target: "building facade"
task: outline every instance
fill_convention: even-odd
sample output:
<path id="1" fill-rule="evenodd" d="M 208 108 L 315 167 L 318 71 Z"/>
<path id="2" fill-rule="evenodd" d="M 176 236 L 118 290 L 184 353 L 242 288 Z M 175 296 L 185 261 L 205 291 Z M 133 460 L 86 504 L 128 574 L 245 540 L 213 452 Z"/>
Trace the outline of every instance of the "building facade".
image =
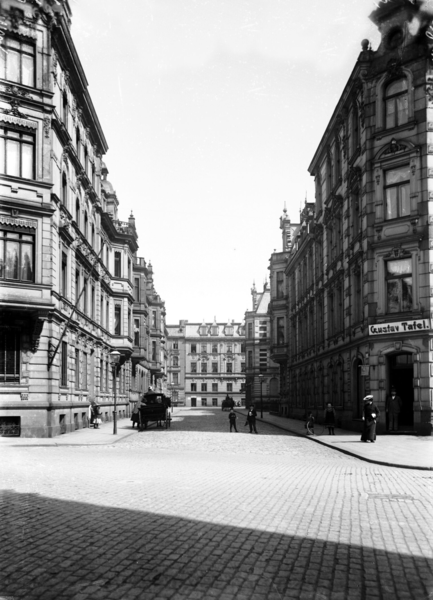
<path id="1" fill-rule="evenodd" d="M 191 407 L 220 407 L 227 395 L 233 399 L 236 404 L 245 405 L 245 334 L 243 324 L 230 321 L 226 323 L 191 323 L 183 319 L 178 325 L 167 325 L 168 337 L 168 386 L 173 402 Z"/>
<path id="2" fill-rule="evenodd" d="M 262 292 L 258 292 L 254 283 L 251 290 L 252 302 L 252 309 L 245 312 L 245 325 L 246 375 L 246 402 L 248 406 L 252 404 L 264 409 L 279 411 L 280 394 L 279 385 L 279 365 L 271 359 L 271 318 L 268 310 L 271 297 L 269 285 L 266 281 Z"/>
<path id="3" fill-rule="evenodd" d="M 110 352 L 120 352 L 120 362 L 116 370 L 118 417 L 126 417 L 129 412 L 130 391 L 136 384 L 131 357 L 135 351 L 134 310 L 138 310 L 144 341 L 146 308 L 134 298 L 134 272 L 140 273 L 140 287 L 148 293 L 153 286 L 143 259 L 137 258 L 138 240 L 133 215 L 126 222 L 119 220 L 117 195 L 107 177 L 108 171 L 102 159 L 108 147 L 87 89 L 87 82 L 70 34 L 71 13 L 68 1 L 23 2 L 4 0 L 1 5 L 0 96 L 0 434 L 50 437 L 87 426 L 89 403 L 99 402 L 104 421 L 112 418 L 114 394 Z M 153 366 L 144 362 L 144 369 L 151 374 Z"/>
<path id="4" fill-rule="evenodd" d="M 287 301 L 285 333 L 288 343 L 287 354 L 274 352 L 273 356 L 284 366 L 287 357 L 283 413 L 302 418 L 310 409 L 320 416 L 327 402 L 332 402 L 337 412 L 339 425 L 349 428 L 360 428 L 363 396 L 371 391 L 381 412 L 377 430 L 387 430 L 386 397 L 394 385 L 403 402 L 399 420 L 399 430 L 431 435 L 432 429 L 433 374 L 431 317 L 433 286 L 432 260 L 433 190 L 433 95 L 432 37 L 428 36 L 429 25 L 419 6 L 404 0 L 383 3 L 370 16 L 382 35 L 379 47 L 373 52 L 367 39 L 362 42 L 362 50 L 309 167 L 316 183 L 316 203 L 306 204 L 286 255 L 285 277 Z M 273 296 L 271 310 L 276 313 L 279 303 Z M 278 258 L 274 255 L 270 261 L 275 265 Z"/>

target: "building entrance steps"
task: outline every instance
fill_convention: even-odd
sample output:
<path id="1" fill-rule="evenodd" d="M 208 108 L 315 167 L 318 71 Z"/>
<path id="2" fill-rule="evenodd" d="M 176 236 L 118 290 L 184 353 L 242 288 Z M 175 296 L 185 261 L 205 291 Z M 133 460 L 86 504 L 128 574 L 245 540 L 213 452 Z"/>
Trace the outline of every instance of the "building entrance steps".
<path id="1" fill-rule="evenodd" d="M 305 422 L 300 420 L 287 418 L 263 412 L 263 420 L 258 415 L 257 422 L 261 421 L 279 428 L 305 437 L 313 442 L 325 445 L 338 451 L 358 458 L 365 461 L 382 465 L 413 469 L 433 470 L 433 437 L 419 436 L 410 433 L 397 435 L 378 435 L 375 443 L 364 443 L 360 441 L 361 433 L 342 429 L 335 427 L 335 435 L 328 435 L 327 428 L 318 423 L 315 428 L 315 435 L 306 435 Z M 245 414 L 245 410 L 235 409 L 241 414 Z M 259 415 L 261 410 L 256 408 Z"/>

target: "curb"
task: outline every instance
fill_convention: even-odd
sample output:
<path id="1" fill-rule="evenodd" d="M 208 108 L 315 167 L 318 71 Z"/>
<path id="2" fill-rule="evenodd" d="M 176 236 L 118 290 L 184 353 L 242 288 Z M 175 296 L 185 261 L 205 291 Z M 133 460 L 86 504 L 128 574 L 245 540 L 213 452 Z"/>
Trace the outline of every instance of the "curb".
<path id="1" fill-rule="evenodd" d="M 405 465 L 378 460 L 364 457 L 358 454 L 348 450 L 330 445 L 320 440 L 302 433 L 298 432 L 268 421 L 259 417 L 256 417 L 257 420 L 265 423 L 281 430 L 289 432 L 299 437 L 302 437 L 311 441 L 327 447 L 334 450 L 372 464 L 377 464 L 383 466 L 414 470 L 418 470 L 433 471 L 433 467 Z"/>

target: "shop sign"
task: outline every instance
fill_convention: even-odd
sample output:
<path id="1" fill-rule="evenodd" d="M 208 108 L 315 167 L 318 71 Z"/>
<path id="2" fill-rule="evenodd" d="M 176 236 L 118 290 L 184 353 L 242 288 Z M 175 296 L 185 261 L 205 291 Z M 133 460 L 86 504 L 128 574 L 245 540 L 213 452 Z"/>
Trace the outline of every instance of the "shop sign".
<path id="1" fill-rule="evenodd" d="M 410 320 L 402 322 L 382 323 L 369 326 L 369 335 L 380 335 L 394 333 L 398 333 L 427 331 L 431 331 L 431 323 L 429 319 L 420 319 L 418 320 Z"/>

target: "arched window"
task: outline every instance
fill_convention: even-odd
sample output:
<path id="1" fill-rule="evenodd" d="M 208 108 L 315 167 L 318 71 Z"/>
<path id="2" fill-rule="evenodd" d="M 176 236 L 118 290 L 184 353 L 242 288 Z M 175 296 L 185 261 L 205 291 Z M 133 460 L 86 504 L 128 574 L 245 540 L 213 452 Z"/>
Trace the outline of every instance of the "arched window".
<path id="1" fill-rule="evenodd" d="M 385 93 L 385 104 L 386 124 L 386 128 L 392 128 L 408 122 L 408 117 L 409 113 L 408 108 L 408 87 L 407 80 L 404 78 L 393 82 L 387 86 Z"/>

